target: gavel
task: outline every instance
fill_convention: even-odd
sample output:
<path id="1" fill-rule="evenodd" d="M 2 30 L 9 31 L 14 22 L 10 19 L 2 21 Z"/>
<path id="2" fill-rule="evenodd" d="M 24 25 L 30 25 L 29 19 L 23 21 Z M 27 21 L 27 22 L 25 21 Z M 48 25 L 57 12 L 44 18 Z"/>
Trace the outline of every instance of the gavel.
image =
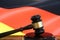
<path id="1" fill-rule="evenodd" d="M 34 33 L 35 35 L 32 40 L 38 40 L 36 39 L 41 40 L 55 40 L 55 36 L 54 38 L 53 34 L 49 33 L 46 33 L 44 30 L 42 20 L 40 15 L 35 15 L 31 17 L 32 22 L 33 23 L 29 25 L 21 28 L 9 31 L 8 32 L 0 33 L 0 38 L 1 38 L 5 37 L 9 35 L 17 32 L 26 30 L 34 28 L 32 29 L 36 31 Z M 26 39 L 24 40 L 28 40 L 26 38 L 30 37 L 28 36 L 24 38 Z M 47 35 L 46 36 L 46 34 L 47 34 Z M 30 38 L 31 40 L 31 37 Z"/>

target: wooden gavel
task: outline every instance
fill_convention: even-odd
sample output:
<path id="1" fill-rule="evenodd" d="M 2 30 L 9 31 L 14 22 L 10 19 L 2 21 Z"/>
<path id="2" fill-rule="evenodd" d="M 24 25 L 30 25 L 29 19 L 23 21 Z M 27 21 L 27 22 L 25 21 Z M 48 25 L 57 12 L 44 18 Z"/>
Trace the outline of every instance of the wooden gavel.
<path id="1" fill-rule="evenodd" d="M 48 33 L 44 32 L 43 25 L 41 18 L 39 15 L 34 15 L 36 16 L 32 16 L 31 21 L 32 19 L 32 24 L 29 25 L 21 28 L 9 31 L 8 32 L 0 33 L 0 38 L 1 38 L 5 37 L 9 35 L 17 32 L 26 30 L 34 28 L 32 29 L 35 30 L 35 34 L 34 32 L 35 36 L 32 38 L 35 40 L 36 37 L 36 39 L 37 40 L 38 37 L 38 39 L 47 40 L 55 40 L 55 37 L 51 34 L 50 36 L 50 33 Z M 26 37 L 24 38 L 28 38 L 30 36 Z M 47 35 L 46 36 L 46 34 L 47 34 Z M 30 38 L 31 38 L 32 37 L 30 37 Z"/>

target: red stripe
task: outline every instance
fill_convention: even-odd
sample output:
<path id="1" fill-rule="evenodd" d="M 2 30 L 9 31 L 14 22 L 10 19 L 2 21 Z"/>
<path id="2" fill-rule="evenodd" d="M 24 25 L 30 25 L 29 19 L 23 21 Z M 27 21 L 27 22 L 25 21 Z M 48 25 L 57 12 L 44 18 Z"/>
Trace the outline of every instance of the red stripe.
<path id="1" fill-rule="evenodd" d="M 4 9 L 2 10 L 0 9 L 2 12 L 0 14 L 2 13 L 2 15 L 0 15 L 0 21 L 1 21 L 5 23 L 8 25 L 16 29 L 16 28 L 19 28 L 25 26 L 31 23 L 30 17 L 31 18 L 31 16 L 38 14 L 42 16 L 43 24 L 44 24 L 45 31 L 52 33 L 55 32 L 55 31 L 57 28 L 60 28 L 59 26 L 60 26 L 59 22 L 60 23 L 60 16 L 55 15 L 51 13 L 41 9 L 35 8 L 34 7 L 22 7 L 22 8 L 16 8 L 16 9 L 7 9 L 6 10 Z M 60 31 L 58 31 L 59 32 L 58 34 L 56 34 L 56 35 L 59 35 Z M 27 32 L 25 31 L 25 33 L 28 33 L 29 31 Z M 3 12 L 3 11 L 5 11 Z M 5 12 L 5 13 L 4 13 Z M 55 35 L 55 34 L 54 34 Z"/>

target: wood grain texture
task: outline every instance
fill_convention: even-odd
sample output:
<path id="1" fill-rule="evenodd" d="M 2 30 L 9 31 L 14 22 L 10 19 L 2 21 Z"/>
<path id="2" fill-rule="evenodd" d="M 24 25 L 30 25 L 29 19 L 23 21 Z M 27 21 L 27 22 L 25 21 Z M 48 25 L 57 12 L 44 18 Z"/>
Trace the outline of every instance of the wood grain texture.
<path id="1" fill-rule="evenodd" d="M 6 36 L 8 37 L 0 38 L 0 40 L 23 40 L 24 37 L 16 36 Z"/>
<path id="2" fill-rule="evenodd" d="M 0 40 L 24 40 L 24 37 L 20 36 L 6 36 L 8 37 L 0 38 Z M 56 37 L 57 40 L 60 40 L 60 37 Z"/>

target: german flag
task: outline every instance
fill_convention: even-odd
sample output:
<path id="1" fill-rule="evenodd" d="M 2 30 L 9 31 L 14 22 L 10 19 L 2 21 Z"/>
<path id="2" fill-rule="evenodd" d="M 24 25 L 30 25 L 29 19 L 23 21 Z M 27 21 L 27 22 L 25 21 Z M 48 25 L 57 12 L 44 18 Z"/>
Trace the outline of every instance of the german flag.
<path id="1" fill-rule="evenodd" d="M 0 8 L 0 33 L 5 32 L 12 30 L 17 29 L 21 27 L 23 27 L 27 25 L 31 24 L 31 20 L 30 19 L 33 15 L 37 15 L 37 14 L 41 16 L 42 18 L 43 23 L 45 31 L 51 33 L 55 35 L 60 35 L 60 16 L 54 14 L 50 12 L 40 9 L 32 7 L 23 7 L 19 8 L 9 9 Z M 14 35 L 24 35 L 31 32 L 34 32 L 32 29 L 30 30 L 26 30 L 22 32 L 24 33 L 20 32 L 19 32 L 15 34 L 11 34 Z"/>

